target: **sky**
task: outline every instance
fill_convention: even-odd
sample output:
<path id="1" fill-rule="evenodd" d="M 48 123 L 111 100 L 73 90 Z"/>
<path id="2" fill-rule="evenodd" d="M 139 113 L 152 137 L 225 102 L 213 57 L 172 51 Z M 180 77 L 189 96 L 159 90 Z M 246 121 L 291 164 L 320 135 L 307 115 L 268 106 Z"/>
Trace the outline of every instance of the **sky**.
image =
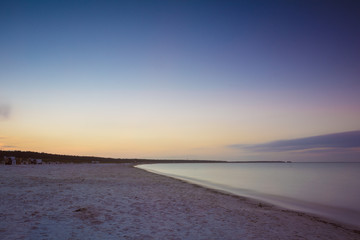
<path id="1" fill-rule="evenodd" d="M 76 155 L 86 155 L 123 158 L 238 160 L 335 161 L 360 161 L 360 14 L 360 3 L 356 1 L 179 1 L 15 1 L 0 1 L 0 150 L 36 151 Z"/>

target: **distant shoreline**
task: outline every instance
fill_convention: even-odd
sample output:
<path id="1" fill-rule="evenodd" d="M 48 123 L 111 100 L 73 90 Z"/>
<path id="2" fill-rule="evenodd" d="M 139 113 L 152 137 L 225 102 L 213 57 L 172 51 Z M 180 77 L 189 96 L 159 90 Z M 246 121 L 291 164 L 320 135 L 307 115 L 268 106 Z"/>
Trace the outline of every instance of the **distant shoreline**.
<path id="1" fill-rule="evenodd" d="M 13 156 L 17 158 L 23 158 L 21 159 L 29 158 L 42 159 L 44 163 L 90 163 L 94 162 L 103 163 L 124 163 L 143 164 L 166 163 L 286 163 L 286 161 L 235 161 L 213 160 L 196 160 L 174 159 L 151 159 L 129 158 L 111 158 L 91 156 L 83 156 L 67 155 L 57 154 L 29 151 L 22 151 L 18 150 L 8 151 L 0 150 L 0 161 L 6 156 Z"/>

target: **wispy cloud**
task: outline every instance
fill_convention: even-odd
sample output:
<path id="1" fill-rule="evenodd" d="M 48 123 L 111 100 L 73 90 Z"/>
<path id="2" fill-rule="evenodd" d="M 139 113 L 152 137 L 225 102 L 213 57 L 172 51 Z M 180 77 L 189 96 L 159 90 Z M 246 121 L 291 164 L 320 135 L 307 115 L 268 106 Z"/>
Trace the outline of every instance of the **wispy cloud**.
<path id="1" fill-rule="evenodd" d="M 11 109 L 10 105 L 6 104 L 0 104 L 0 119 L 8 119 L 10 115 L 11 111 Z"/>
<path id="2" fill-rule="evenodd" d="M 229 145 L 228 147 L 246 150 L 256 152 L 274 152 L 297 151 L 309 151 L 317 149 L 321 149 L 322 151 L 333 150 L 360 148 L 360 131 L 349 131 L 351 132 L 346 132 L 330 134 L 302 138 L 287 140 L 282 140 L 276 141 L 260 144 L 254 144 L 250 145 L 240 144 Z"/>
<path id="3" fill-rule="evenodd" d="M 2 148 L 11 149 L 17 148 L 17 146 L 9 145 L 5 145 L 3 146 L 2 147 Z"/>

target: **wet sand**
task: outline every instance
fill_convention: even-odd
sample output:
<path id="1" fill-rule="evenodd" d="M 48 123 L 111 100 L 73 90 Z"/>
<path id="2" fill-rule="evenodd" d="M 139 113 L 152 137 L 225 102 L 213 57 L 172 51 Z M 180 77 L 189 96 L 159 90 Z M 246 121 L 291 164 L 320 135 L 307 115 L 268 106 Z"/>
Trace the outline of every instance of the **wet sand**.
<path id="1" fill-rule="evenodd" d="M 334 224 L 315 217 L 266 205 L 244 198 L 222 193 L 144 171 L 125 164 L 64 164 L 62 165 L 16 166 L 0 166 L 0 239 L 140 239 L 360 239 L 360 233 L 344 226 Z"/>

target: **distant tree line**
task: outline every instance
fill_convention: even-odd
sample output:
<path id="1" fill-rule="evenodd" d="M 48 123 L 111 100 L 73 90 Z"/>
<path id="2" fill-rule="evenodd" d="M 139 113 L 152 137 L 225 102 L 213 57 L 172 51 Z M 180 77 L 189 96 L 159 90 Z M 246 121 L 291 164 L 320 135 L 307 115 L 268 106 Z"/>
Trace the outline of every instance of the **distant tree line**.
<path id="1" fill-rule="evenodd" d="M 27 158 L 42 159 L 44 163 L 52 162 L 67 163 L 90 163 L 94 162 L 105 163 L 204 163 L 209 162 L 213 163 L 214 161 L 198 160 L 171 160 L 149 159 L 139 159 L 117 158 L 110 158 L 90 156 L 81 156 L 69 155 L 53 154 L 41 152 L 23 151 L 6 151 L 0 150 L 0 160 L 4 159 L 5 156 L 10 157 L 8 156 L 13 156 L 17 158 L 21 158 L 25 159 Z M 217 162 L 223 162 L 221 161 L 216 161 Z"/>

